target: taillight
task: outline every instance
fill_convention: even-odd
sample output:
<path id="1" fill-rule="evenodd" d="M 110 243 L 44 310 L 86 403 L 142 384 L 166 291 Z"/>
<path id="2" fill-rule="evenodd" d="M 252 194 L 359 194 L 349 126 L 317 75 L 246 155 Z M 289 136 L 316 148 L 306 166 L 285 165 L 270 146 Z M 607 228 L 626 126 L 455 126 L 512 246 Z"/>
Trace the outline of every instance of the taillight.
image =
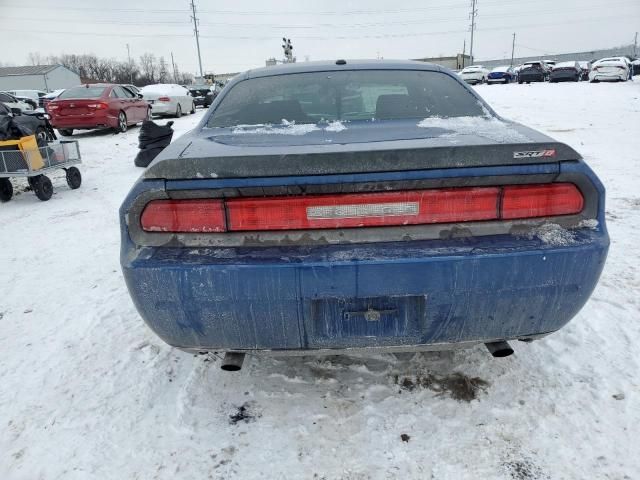
<path id="1" fill-rule="evenodd" d="M 163 102 L 169 102 L 171 101 L 170 97 L 163 96 L 165 97 L 160 97 L 156 100 L 158 101 Z"/>
<path id="2" fill-rule="evenodd" d="M 59 106 L 54 104 L 48 103 L 47 106 L 48 109 L 54 110 L 59 108 Z"/>
<path id="3" fill-rule="evenodd" d="M 201 233 L 224 232 L 226 228 L 223 200 L 207 199 L 195 199 L 193 200 L 154 200 L 147 204 L 141 216 L 141 226 L 144 231 L 153 232 L 170 232 Z"/>
<path id="4" fill-rule="evenodd" d="M 534 185 L 508 186 L 503 188 L 501 219 L 518 219 L 562 215 L 575 214 L 582 211 L 584 204 L 583 196 L 575 185 L 567 183 L 560 183 L 556 184 Z"/>
<path id="5" fill-rule="evenodd" d="M 372 227 L 520 219 L 576 214 L 582 212 L 584 200 L 580 190 L 572 183 L 555 184 L 457 188 L 387 192 L 276 197 L 235 198 L 231 199 L 155 200 L 146 205 L 141 218 L 142 229 L 148 232 L 206 233 L 232 231 L 267 231 Z"/>
<path id="6" fill-rule="evenodd" d="M 89 108 L 92 108 L 97 110 L 108 109 L 108 104 L 105 102 L 100 102 L 92 104 L 87 104 L 88 109 Z"/>
<path id="7" fill-rule="evenodd" d="M 457 188 L 451 189 L 355 194 L 322 195 L 301 197 L 231 199 L 226 202 L 228 222 L 228 230 L 233 231 L 344 228 L 458 222 L 497 219 L 499 188 Z"/>

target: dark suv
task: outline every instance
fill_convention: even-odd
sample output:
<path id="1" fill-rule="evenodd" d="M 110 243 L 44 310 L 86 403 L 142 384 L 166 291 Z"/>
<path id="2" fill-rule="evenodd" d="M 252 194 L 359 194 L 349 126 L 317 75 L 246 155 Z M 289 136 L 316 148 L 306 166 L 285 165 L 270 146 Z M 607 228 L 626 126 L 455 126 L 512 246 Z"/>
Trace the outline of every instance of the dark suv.
<path id="1" fill-rule="evenodd" d="M 194 103 L 196 106 L 201 106 L 207 108 L 211 105 L 215 96 L 211 89 L 210 85 L 192 85 L 187 87 L 190 93 L 194 98 Z"/>
<path id="2" fill-rule="evenodd" d="M 550 73 L 548 68 L 543 61 L 536 61 L 534 62 L 529 62 L 525 63 L 519 71 L 518 76 L 518 83 L 521 84 L 524 82 L 528 83 L 535 82 L 543 82 L 548 80 Z"/>

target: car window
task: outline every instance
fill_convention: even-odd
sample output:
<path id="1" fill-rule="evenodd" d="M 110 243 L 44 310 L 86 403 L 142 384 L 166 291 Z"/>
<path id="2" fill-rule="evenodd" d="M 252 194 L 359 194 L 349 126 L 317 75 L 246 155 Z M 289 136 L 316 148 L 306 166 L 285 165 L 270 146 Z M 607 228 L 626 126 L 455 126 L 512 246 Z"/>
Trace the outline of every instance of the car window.
<path id="1" fill-rule="evenodd" d="M 448 75 L 439 72 L 417 71 L 393 71 L 357 70 L 355 71 L 313 72 L 253 78 L 239 82 L 226 94 L 208 122 L 208 127 L 226 127 L 239 125 L 278 124 L 289 122 L 309 124 L 324 121 L 366 121 L 411 118 L 473 116 L 480 116 L 485 113 L 476 98 L 464 87 Z"/>
<path id="2" fill-rule="evenodd" d="M 109 96 L 112 98 L 120 98 L 120 96 L 116 90 L 116 88 L 113 88 L 110 93 Z"/>
<path id="3" fill-rule="evenodd" d="M 0 93 L 0 102 L 14 103 L 14 101 L 10 96 L 6 94 Z"/>
<path id="4" fill-rule="evenodd" d="M 120 86 L 116 86 L 115 88 L 114 86 L 114 90 L 117 90 L 118 96 L 121 98 L 135 98 L 135 95 L 128 89 L 124 87 Z"/>
<path id="5" fill-rule="evenodd" d="M 101 97 L 107 87 L 75 87 L 66 90 L 60 94 L 57 98 L 60 99 L 84 99 L 97 98 Z"/>

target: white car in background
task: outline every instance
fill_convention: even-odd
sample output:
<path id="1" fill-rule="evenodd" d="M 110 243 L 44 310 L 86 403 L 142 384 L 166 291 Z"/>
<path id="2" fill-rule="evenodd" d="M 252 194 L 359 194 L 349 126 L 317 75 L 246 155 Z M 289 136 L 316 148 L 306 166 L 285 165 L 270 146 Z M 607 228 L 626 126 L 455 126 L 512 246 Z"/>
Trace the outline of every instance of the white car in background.
<path id="1" fill-rule="evenodd" d="M 10 93 L 6 92 L 0 92 L 0 103 L 2 103 L 11 109 L 19 109 L 22 111 L 30 111 L 34 110 L 33 106 L 25 102 L 18 99 Z"/>
<path id="2" fill-rule="evenodd" d="M 46 95 L 46 92 L 38 90 L 10 90 L 7 92 L 16 97 L 25 97 L 30 99 L 36 103 L 40 108 L 42 105 L 41 98 Z"/>
<path id="3" fill-rule="evenodd" d="M 145 99 L 151 106 L 152 115 L 172 116 L 179 118 L 184 113 L 195 113 L 195 106 L 194 99 L 190 94 L 188 89 L 176 84 L 156 84 L 143 87 L 140 91 Z"/>
<path id="4" fill-rule="evenodd" d="M 589 81 L 593 83 L 601 81 L 627 81 L 630 77 L 631 65 L 629 61 L 626 57 L 611 57 L 599 60 L 593 63 L 589 75 Z"/>
<path id="5" fill-rule="evenodd" d="M 474 84 L 485 83 L 487 78 L 490 73 L 488 69 L 481 65 L 475 65 L 464 68 L 458 75 L 462 78 L 461 79 L 467 83 Z"/>

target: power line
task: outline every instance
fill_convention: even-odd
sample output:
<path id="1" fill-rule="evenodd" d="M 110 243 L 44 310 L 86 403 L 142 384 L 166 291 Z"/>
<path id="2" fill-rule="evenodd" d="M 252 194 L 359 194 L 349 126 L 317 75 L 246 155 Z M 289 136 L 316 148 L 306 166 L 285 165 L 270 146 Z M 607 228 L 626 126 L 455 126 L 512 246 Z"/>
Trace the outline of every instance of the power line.
<path id="1" fill-rule="evenodd" d="M 83 35 L 109 37 L 154 38 L 190 38 L 192 34 L 181 34 L 149 33 L 141 34 L 117 32 L 113 33 L 83 32 L 77 32 L 46 30 L 32 30 L 26 31 L 20 28 L 3 28 L 2 32 L 20 32 L 24 35 L 56 34 L 71 35 Z M 441 31 L 390 34 L 348 35 L 296 35 L 297 39 L 325 40 L 330 39 L 359 39 L 382 38 L 405 38 L 438 35 L 465 33 L 467 30 L 443 30 Z M 512 24 L 500 27 L 476 28 L 477 31 L 484 32 L 510 30 L 515 27 L 519 29 L 536 28 L 541 28 L 560 25 L 599 22 L 609 19 L 620 19 L 620 15 L 602 16 L 597 18 L 546 23 L 540 22 L 529 24 Z M 274 40 L 274 35 L 200 35 L 199 38 L 231 40 Z M 625 17 L 627 19 L 634 15 Z"/>

